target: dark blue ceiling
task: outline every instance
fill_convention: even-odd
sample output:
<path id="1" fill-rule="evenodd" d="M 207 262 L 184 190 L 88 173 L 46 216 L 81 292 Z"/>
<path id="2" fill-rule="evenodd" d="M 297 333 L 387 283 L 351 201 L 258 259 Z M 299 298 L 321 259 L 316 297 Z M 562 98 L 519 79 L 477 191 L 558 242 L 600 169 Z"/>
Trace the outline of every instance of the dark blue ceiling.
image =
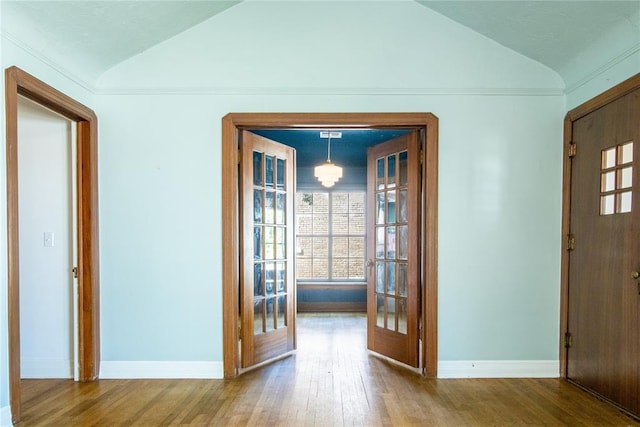
<path id="1" fill-rule="evenodd" d="M 342 139 L 331 138 L 331 160 L 338 165 L 347 165 L 357 167 L 366 167 L 367 147 L 374 145 L 408 133 L 412 129 L 404 128 L 358 129 L 338 129 L 332 128 L 331 131 L 342 131 Z M 296 149 L 298 167 L 310 167 L 315 166 L 325 161 L 327 156 L 327 138 L 320 138 L 320 132 L 330 129 L 249 129 L 254 133 L 275 141 L 288 145 Z"/>

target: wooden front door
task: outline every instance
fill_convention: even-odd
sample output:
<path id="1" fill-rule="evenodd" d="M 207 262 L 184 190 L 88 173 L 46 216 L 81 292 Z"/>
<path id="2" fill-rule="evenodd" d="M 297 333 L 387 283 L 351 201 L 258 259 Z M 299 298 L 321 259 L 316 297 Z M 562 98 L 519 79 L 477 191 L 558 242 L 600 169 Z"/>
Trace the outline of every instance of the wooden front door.
<path id="1" fill-rule="evenodd" d="M 567 362 L 566 376 L 572 381 L 593 391 L 636 415 L 640 414 L 640 284 L 638 278 L 640 267 L 640 243 L 638 227 L 640 216 L 640 88 L 574 121 L 572 130 L 575 153 L 571 161 L 571 182 L 568 289 Z"/>
<path id="2" fill-rule="evenodd" d="M 243 130 L 240 143 L 241 153 L 240 173 L 241 219 L 241 241 L 240 254 L 242 261 L 240 271 L 241 331 L 240 335 L 241 367 L 247 368 L 285 354 L 295 348 L 294 220 L 293 211 L 295 192 L 295 149 Z"/>
<path id="3" fill-rule="evenodd" d="M 368 213 L 368 248 L 369 259 L 367 270 L 368 291 L 367 306 L 368 325 L 367 332 L 369 349 L 413 367 L 419 367 L 420 265 L 420 213 L 421 209 L 420 148 L 418 132 L 414 132 L 370 148 L 368 152 Z"/>

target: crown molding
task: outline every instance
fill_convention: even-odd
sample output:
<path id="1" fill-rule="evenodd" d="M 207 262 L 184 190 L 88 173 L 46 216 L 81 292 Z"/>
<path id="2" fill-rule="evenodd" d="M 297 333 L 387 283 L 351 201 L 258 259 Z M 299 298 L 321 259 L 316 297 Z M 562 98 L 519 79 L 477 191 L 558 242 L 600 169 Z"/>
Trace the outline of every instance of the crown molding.
<path id="1" fill-rule="evenodd" d="M 587 74 L 581 79 L 567 86 L 564 93 L 568 95 L 580 88 L 616 66 L 640 51 L 640 42 L 618 55 L 612 58 L 604 64 Z"/>
<path id="2" fill-rule="evenodd" d="M 487 96 L 491 97 L 530 96 L 541 96 L 545 97 L 564 96 L 566 92 L 561 88 L 520 88 L 498 87 L 489 88 L 483 87 L 443 88 L 431 87 L 328 87 L 252 86 L 242 86 L 230 87 L 218 86 L 166 87 L 162 86 L 152 87 L 103 87 L 95 86 L 49 57 L 26 44 L 3 29 L 1 37 L 48 66 L 66 78 L 93 94 L 98 95 L 196 95 L 219 96 L 365 96 Z"/>
<path id="3" fill-rule="evenodd" d="M 96 93 L 100 95 L 204 95 L 227 96 L 267 96 L 271 95 L 290 96 L 321 96 L 325 95 L 334 96 L 543 96 L 547 97 L 564 96 L 564 90 L 560 88 L 442 88 L 416 87 L 275 87 L 213 87 L 204 86 L 200 87 L 123 87 L 97 88 Z"/>
<path id="4" fill-rule="evenodd" d="M 3 40 L 12 44 L 28 54 L 37 60 L 43 63 L 54 70 L 62 76 L 76 84 L 91 93 L 96 94 L 96 88 L 91 84 L 71 71 L 67 68 L 62 66 L 57 62 L 19 39 L 4 29 L 2 29 L 0 36 Z M 15 65 L 21 65 L 19 64 L 6 64 L 6 66 Z"/>

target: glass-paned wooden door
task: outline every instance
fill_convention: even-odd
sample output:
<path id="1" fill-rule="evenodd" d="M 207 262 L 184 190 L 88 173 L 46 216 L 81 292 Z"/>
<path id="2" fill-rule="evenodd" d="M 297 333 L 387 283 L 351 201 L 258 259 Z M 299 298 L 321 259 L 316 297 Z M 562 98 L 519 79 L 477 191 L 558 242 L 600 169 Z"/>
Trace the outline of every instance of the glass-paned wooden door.
<path id="1" fill-rule="evenodd" d="M 420 262 L 420 158 L 419 134 L 414 132 L 370 148 L 368 152 L 368 210 L 373 213 L 368 220 L 368 253 L 370 258 L 367 264 L 368 298 L 367 306 L 368 318 L 367 336 L 369 349 L 414 367 L 419 366 Z"/>
<path id="2" fill-rule="evenodd" d="M 295 194 L 295 149 L 243 130 L 241 141 L 241 213 L 242 223 L 241 256 L 243 260 L 240 277 L 241 289 L 240 309 L 241 319 L 241 367 L 246 368 L 282 355 L 295 348 L 294 218 L 293 210 Z"/>

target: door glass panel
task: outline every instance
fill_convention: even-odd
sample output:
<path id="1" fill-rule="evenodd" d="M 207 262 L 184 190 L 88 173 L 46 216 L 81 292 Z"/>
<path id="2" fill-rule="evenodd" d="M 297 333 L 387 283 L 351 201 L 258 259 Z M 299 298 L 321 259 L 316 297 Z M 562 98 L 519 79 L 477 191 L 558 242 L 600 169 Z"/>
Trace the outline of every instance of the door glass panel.
<path id="1" fill-rule="evenodd" d="M 275 259 L 275 238 L 274 227 L 264 227 L 264 231 L 265 233 L 264 237 L 265 245 L 264 243 L 265 248 L 264 259 Z"/>
<path id="2" fill-rule="evenodd" d="M 285 224 L 286 216 L 286 193 L 278 193 L 276 196 L 276 224 Z"/>
<path id="3" fill-rule="evenodd" d="M 275 161 L 275 157 L 267 155 L 265 158 L 265 186 L 270 188 L 274 188 L 274 175 Z"/>
<path id="4" fill-rule="evenodd" d="M 395 298 L 391 297 L 386 297 L 386 301 L 387 305 L 386 307 L 387 313 L 387 324 L 386 328 L 392 331 L 396 329 L 396 324 L 395 313 L 396 309 L 395 304 L 396 303 Z"/>
<path id="5" fill-rule="evenodd" d="M 395 262 L 387 262 L 386 265 L 386 278 L 387 288 L 386 292 L 391 295 L 395 295 L 396 287 L 395 266 L 396 266 Z"/>
<path id="6" fill-rule="evenodd" d="M 396 255 L 396 227 L 392 226 L 386 227 L 387 233 L 387 248 L 386 259 L 395 259 Z"/>
<path id="7" fill-rule="evenodd" d="M 262 190 L 254 190 L 254 221 L 258 223 L 261 223 L 263 218 L 262 195 Z"/>
<path id="8" fill-rule="evenodd" d="M 387 182 L 387 187 L 391 188 L 396 186 L 396 155 L 389 155 L 388 158 Z"/>
<path id="9" fill-rule="evenodd" d="M 402 297 L 407 297 L 407 263 L 398 263 L 397 267 L 398 269 L 398 275 L 397 279 L 398 283 L 398 295 Z"/>
<path id="10" fill-rule="evenodd" d="M 277 160 L 276 177 L 276 188 L 282 191 L 285 187 L 285 160 L 283 159 L 278 158 Z"/>
<path id="11" fill-rule="evenodd" d="M 286 326 L 287 325 L 286 318 L 286 301 L 287 297 L 285 296 L 279 296 L 277 299 L 278 308 L 277 313 L 277 329 L 282 328 Z"/>
<path id="12" fill-rule="evenodd" d="M 616 148 L 614 147 L 609 149 L 605 150 L 602 151 L 602 169 L 606 169 L 614 167 L 616 164 Z"/>
<path id="13" fill-rule="evenodd" d="M 266 295 L 273 295 L 275 291 L 274 289 L 275 281 L 275 263 L 265 263 L 266 272 L 265 287 Z"/>
<path id="14" fill-rule="evenodd" d="M 396 190 L 391 190 L 387 192 L 387 223 L 396 223 Z"/>
<path id="15" fill-rule="evenodd" d="M 632 167 L 627 167 L 620 170 L 620 184 L 619 188 L 628 188 L 632 186 Z M 607 191 L 609 190 L 604 190 Z"/>
<path id="16" fill-rule="evenodd" d="M 275 202 L 274 198 L 275 198 L 275 191 L 265 191 L 265 223 L 269 224 L 273 224 L 275 221 L 275 205 L 274 207 Z"/>
<path id="17" fill-rule="evenodd" d="M 264 296 L 263 278 L 262 263 L 254 263 L 254 296 Z"/>
<path id="18" fill-rule="evenodd" d="M 255 186 L 261 186 L 263 182 L 263 162 L 262 164 L 263 158 L 262 153 L 253 151 L 253 181 Z"/>
<path id="19" fill-rule="evenodd" d="M 397 241 L 398 253 L 398 259 L 405 260 L 407 259 L 408 241 L 408 226 L 399 226 L 398 229 Z"/>
<path id="20" fill-rule="evenodd" d="M 407 222 L 407 189 L 403 189 L 398 192 L 399 197 L 398 202 L 398 222 Z"/>
<path id="21" fill-rule="evenodd" d="M 286 290 L 285 276 L 286 277 L 285 263 L 281 262 L 280 262 L 276 265 L 277 271 L 276 269 L 277 278 L 276 282 L 277 290 L 276 292 L 280 294 L 284 293 Z"/>
<path id="22" fill-rule="evenodd" d="M 377 262 L 376 263 L 376 292 L 379 293 L 384 293 L 384 280 L 385 276 L 384 269 L 384 263 L 379 261 Z"/>
<path id="23" fill-rule="evenodd" d="M 609 215 L 615 213 L 615 208 L 614 204 L 615 198 L 613 194 L 609 194 L 611 195 L 602 196 L 601 199 L 601 215 Z"/>
<path id="24" fill-rule="evenodd" d="M 376 194 L 376 224 L 383 224 L 385 221 L 385 206 L 384 202 L 385 194 L 382 192 Z"/>
<path id="25" fill-rule="evenodd" d="M 275 328 L 275 319 L 274 314 L 275 316 L 274 308 L 275 298 L 268 298 L 265 300 L 266 304 L 265 327 L 265 332 L 272 332 Z"/>
<path id="26" fill-rule="evenodd" d="M 262 227 L 260 226 L 255 226 L 254 229 L 254 259 L 262 259 L 262 242 L 263 244 L 262 237 Z"/>
<path id="27" fill-rule="evenodd" d="M 385 312 L 384 305 L 384 299 L 381 295 L 377 295 L 376 300 L 376 326 L 383 328 L 385 327 L 384 316 Z"/>
<path id="28" fill-rule="evenodd" d="M 259 335 L 264 333 L 264 329 L 263 316 L 264 312 L 263 307 L 264 299 L 259 299 L 254 301 L 254 335 Z"/>
<path id="29" fill-rule="evenodd" d="M 385 228 L 383 227 L 376 227 L 376 258 L 379 259 L 383 259 L 385 254 Z"/>
<path id="30" fill-rule="evenodd" d="M 376 189 L 380 189 L 384 188 L 385 184 L 385 173 L 384 158 L 378 158 L 376 164 L 377 162 L 376 169 L 377 170 L 376 177 Z"/>
<path id="31" fill-rule="evenodd" d="M 398 325 L 397 332 L 405 334 L 407 333 L 407 314 L 406 299 L 401 298 L 397 300 L 397 311 Z"/>
<path id="32" fill-rule="evenodd" d="M 633 161 L 633 142 L 630 142 L 623 145 L 622 146 L 620 150 L 620 163 L 623 164 L 629 163 Z"/>
<path id="33" fill-rule="evenodd" d="M 398 177 L 399 185 L 402 186 L 407 185 L 408 181 L 408 152 L 404 151 L 399 154 L 399 170 Z"/>
<path id="34" fill-rule="evenodd" d="M 285 238 L 286 234 L 285 233 L 286 229 L 282 227 L 276 227 L 276 250 L 275 259 L 284 259 L 286 256 L 286 242 Z"/>
<path id="35" fill-rule="evenodd" d="M 626 213 L 631 212 L 632 193 L 633 192 L 629 191 L 627 192 L 623 192 L 618 195 L 619 199 L 619 213 Z"/>
<path id="36" fill-rule="evenodd" d="M 601 177 L 602 181 L 601 186 L 601 190 L 602 192 L 613 191 L 615 188 L 615 171 L 609 171 L 611 172 L 603 173 Z"/>

